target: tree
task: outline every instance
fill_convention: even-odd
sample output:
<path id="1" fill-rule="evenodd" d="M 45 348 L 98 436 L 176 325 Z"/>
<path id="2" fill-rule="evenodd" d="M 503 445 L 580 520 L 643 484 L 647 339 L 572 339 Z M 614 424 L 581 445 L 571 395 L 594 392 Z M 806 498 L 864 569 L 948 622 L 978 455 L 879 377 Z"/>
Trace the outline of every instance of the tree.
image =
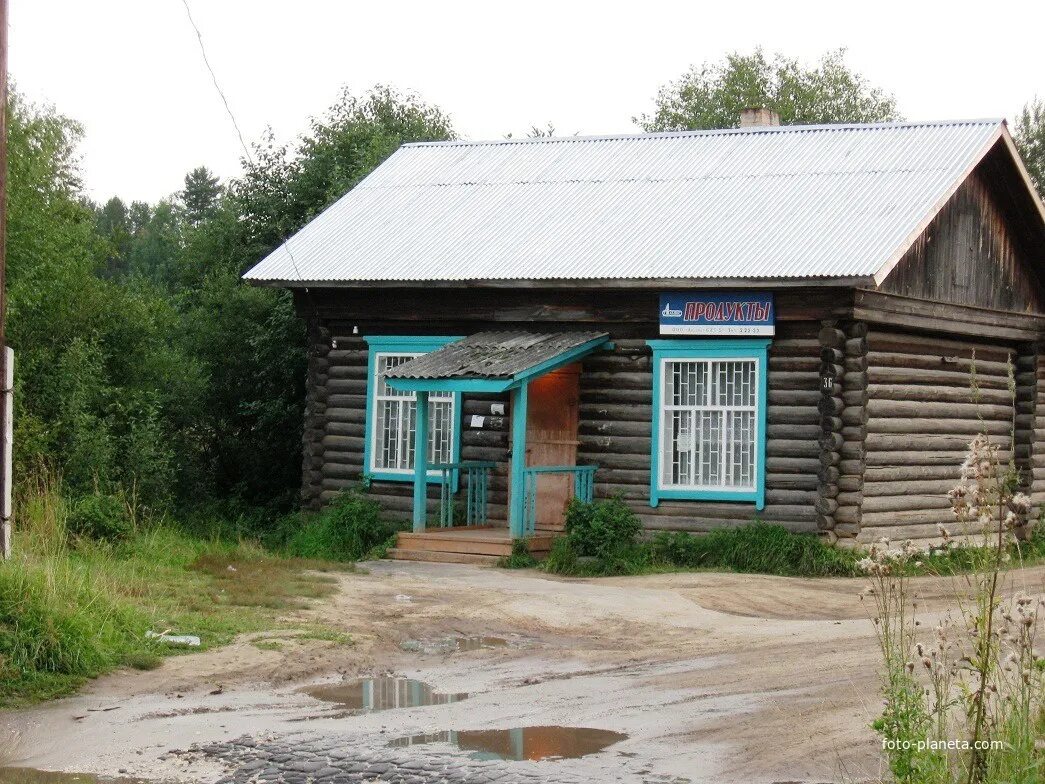
<path id="1" fill-rule="evenodd" d="M 1039 195 L 1045 198 L 1045 101 L 1035 97 L 1032 101 L 1025 105 L 1016 122 L 1014 140 Z"/>
<path id="2" fill-rule="evenodd" d="M 139 235 L 145 228 L 151 219 L 152 213 L 152 209 L 148 203 L 136 200 L 132 202 L 128 210 L 128 221 L 130 230 L 133 235 Z"/>
<path id="3" fill-rule="evenodd" d="M 455 139 L 449 117 L 437 107 L 426 104 L 417 95 L 378 85 L 361 97 L 344 90 L 335 104 L 322 116 L 312 120 L 310 130 L 293 146 L 277 144 L 270 132 L 260 144 L 254 146 L 252 160 L 244 161 L 246 175 L 229 185 L 230 195 L 255 246 L 256 254 L 248 257 L 251 264 L 277 245 L 354 186 L 406 142 Z"/>
<path id="4" fill-rule="evenodd" d="M 78 493 L 120 484 L 136 488 L 143 503 L 162 506 L 170 497 L 182 460 L 191 460 L 191 450 L 183 447 L 192 413 L 198 410 L 200 374 L 194 361 L 181 350 L 179 314 L 168 299 L 141 280 L 98 276 L 98 261 L 126 241 L 128 222 L 126 206 L 117 198 L 96 211 L 84 200 L 76 170 L 75 148 L 80 136 L 80 126 L 47 107 L 32 106 L 13 93 L 8 116 L 10 163 L 8 215 L 8 339 L 18 355 L 16 374 L 15 458 L 19 477 L 41 463 L 59 471 L 69 492 Z"/>
<path id="5" fill-rule="evenodd" d="M 95 222 L 98 233 L 105 243 L 105 248 L 100 266 L 100 273 L 106 277 L 117 277 L 126 273 L 128 269 L 127 260 L 133 239 L 129 210 L 121 198 L 113 196 L 101 207 L 95 210 Z"/>
<path id="6" fill-rule="evenodd" d="M 184 207 L 185 218 L 191 226 L 197 227 L 205 220 L 214 214 L 222 190 L 219 178 L 211 173 L 206 167 L 200 166 L 188 173 L 184 180 L 184 190 L 179 194 Z"/>
<path id="7" fill-rule="evenodd" d="M 764 107 L 779 112 L 782 124 L 811 124 L 845 122 L 880 122 L 900 119 L 894 96 L 878 88 L 871 87 L 863 77 L 849 69 L 844 60 L 845 49 L 828 52 L 815 68 L 805 68 L 796 60 L 777 53 L 769 60 L 760 48 L 752 54 L 731 53 L 721 63 L 708 63 L 693 67 L 679 79 L 662 87 L 658 93 L 654 112 L 635 119 L 647 132 L 725 128 L 738 127 L 741 110 L 746 108 Z"/>
<path id="8" fill-rule="evenodd" d="M 135 212 L 136 201 L 131 208 L 131 225 L 135 229 L 127 257 L 127 265 L 130 273 L 143 276 L 158 286 L 172 292 L 177 286 L 179 264 L 182 248 L 184 225 L 178 209 L 170 200 L 162 199 L 144 215 Z M 137 225 L 142 217 L 144 222 Z"/>
<path id="9" fill-rule="evenodd" d="M 223 189 L 204 167 L 191 172 L 180 200 L 164 199 L 152 205 L 113 198 L 98 208 L 84 199 L 76 166 L 80 126 L 49 108 L 29 106 L 13 93 L 9 112 L 8 339 L 17 352 L 16 462 L 20 477 L 40 463 L 57 471 L 70 495 L 125 487 L 146 505 L 193 504 L 219 499 L 244 507 L 289 507 L 299 484 L 305 372 L 305 331 L 289 292 L 244 285 L 239 274 L 360 180 L 404 141 L 452 137 L 446 115 L 416 98 L 379 87 L 360 99 L 346 93 L 294 146 L 257 148 L 244 176 Z"/>
<path id="10" fill-rule="evenodd" d="M 545 126 L 531 125 L 530 129 L 526 132 L 525 138 L 533 139 L 546 138 L 553 138 L 556 134 L 556 130 L 552 122 L 548 121 Z M 515 138 L 514 134 L 510 132 L 503 137 L 507 140 Z"/>
<path id="11" fill-rule="evenodd" d="M 184 316 L 185 337 L 209 377 L 205 397 L 193 427 L 206 439 L 206 466 L 200 474 L 218 496 L 234 496 L 253 503 L 288 505 L 300 486 L 300 457 L 305 375 L 305 330 L 288 292 L 245 285 L 239 275 L 366 176 L 404 142 L 454 138 L 447 115 L 413 95 L 378 86 L 360 98 L 345 91 L 327 113 L 316 119 L 295 145 L 277 145 L 270 133 L 254 150 L 243 177 L 231 181 L 212 216 L 187 235 L 181 267 L 180 295 Z"/>

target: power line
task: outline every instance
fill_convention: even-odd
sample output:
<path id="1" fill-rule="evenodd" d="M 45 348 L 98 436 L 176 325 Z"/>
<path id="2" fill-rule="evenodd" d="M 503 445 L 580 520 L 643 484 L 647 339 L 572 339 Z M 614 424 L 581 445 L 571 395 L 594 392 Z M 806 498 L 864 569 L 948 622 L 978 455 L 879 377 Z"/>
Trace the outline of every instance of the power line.
<path id="1" fill-rule="evenodd" d="M 182 0 L 189 22 L 195 31 L 203 61 L 211 77 L 213 84 L 221 99 L 237 134 L 241 146 L 252 167 L 254 163 L 249 148 L 245 141 L 243 134 L 231 108 L 227 98 L 218 81 L 217 77 L 208 57 L 201 32 L 192 15 L 188 0 Z"/>
<path id="2" fill-rule="evenodd" d="M 223 103 L 226 111 L 234 127 L 240 143 L 250 167 L 255 169 L 255 163 L 253 157 L 223 89 L 209 60 L 201 32 L 192 15 L 188 0 L 181 0 L 190 24 L 195 32 L 204 64 L 211 77 L 213 84 Z M 289 237 L 280 229 L 279 234 L 282 240 L 282 245 L 300 282 L 305 282 L 289 245 Z M 306 295 L 311 303 L 311 294 L 307 286 L 304 288 Z M 274 215 L 278 224 L 279 220 L 278 215 Z"/>

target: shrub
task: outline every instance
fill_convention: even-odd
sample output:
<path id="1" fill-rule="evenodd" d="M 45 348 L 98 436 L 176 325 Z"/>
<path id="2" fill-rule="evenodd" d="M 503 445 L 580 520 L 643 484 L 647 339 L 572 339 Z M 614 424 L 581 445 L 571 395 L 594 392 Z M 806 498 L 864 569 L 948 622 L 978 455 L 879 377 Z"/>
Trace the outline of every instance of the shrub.
<path id="1" fill-rule="evenodd" d="M 569 575 L 577 574 L 578 568 L 578 559 L 577 554 L 569 538 L 564 536 L 553 540 L 549 555 L 542 565 L 547 571 L 558 574 Z"/>
<path id="2" fill-rule="evenodd" d="M 619 497 L 606 501 L 587 503 L 575 499 L 570 502 L 565 515 L 565 530 L 572 546 L 579 556 L 589 556 L 604 560 L 611 559 L 635 546 L 635 540 L 642 528 L 641 523 L 637 516 Z"/>
<path id="3" fill-rule="evenodd" d="M 515 538 L 512 544 L 512 551 L 510 555 L 501 558 L 498 565 L 503 568 L 519 569 L 535 567 L 539 561 L 531 554 L 526 540 L 521 538 Z"/>
<path id="4" fill-rule="evenodd" d="M 290 530 L 287 543 L 287 549 L 291 555 L 307 558 L 322 558 L 338 560 L 358 560 L 363 558 L 373 549 L 385 545 L 395 534 L 396 528 L 382 518 L 379 504 L 356 490 L 349 490 L 337 497 L 330 505 L 317 515 L 294 515 L 284 519 L 282 525 Z"/>
<path id="5" fill-rule="evenodd" d="M 792 533 L 782 526 L 757 522 L 730 529 L 717 529 L 699 536 L 682 533 L 662 533 L 655 537 L 651 545 L 653 561 L 661 565 L 685 568 L 725 568 L 740 572 L 773 574 L 788 576 L 850 576 L 857 573 L 855 556 L 850 552 L 830 547 L 814 535 Z"/>
<path id="6" fill-rule="evenodd" d="M 554 541 L 550 554 L 542 566 L 548 571 L 560 574 L 599 576 L 635 574 L 650 570 L 648 545 L 637 543 L 636 539 L 642 528 L 640 521 L 633 511 L 619 498 L 591 503 L 573 500 L 567 508 L 565 522 L 566 535 Z"/>
<path id="7" fill-rule="evenodd" d="M 69 536 L 74 537 L 109 542 L 117 542 L 126 539 L 132 531 L 133 525 L 126 505 L 121 498 L 106 494 L 96 493 L 81 497 L 71 505 L 66 523 Z"/>

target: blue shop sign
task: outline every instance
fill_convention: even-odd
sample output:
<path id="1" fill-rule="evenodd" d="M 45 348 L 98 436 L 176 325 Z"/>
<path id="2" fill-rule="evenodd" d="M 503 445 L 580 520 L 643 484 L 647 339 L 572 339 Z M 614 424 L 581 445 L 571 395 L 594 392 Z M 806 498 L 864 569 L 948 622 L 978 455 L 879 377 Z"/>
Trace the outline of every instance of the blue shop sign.
<path id="1" fill-rule="evenodd" d="M 659 322 L 661 335 L 727 335 L 762 336 L 775 334 L 773 296 L 770 292 L 705 293 L 700 292 L 661 293 Z"/>

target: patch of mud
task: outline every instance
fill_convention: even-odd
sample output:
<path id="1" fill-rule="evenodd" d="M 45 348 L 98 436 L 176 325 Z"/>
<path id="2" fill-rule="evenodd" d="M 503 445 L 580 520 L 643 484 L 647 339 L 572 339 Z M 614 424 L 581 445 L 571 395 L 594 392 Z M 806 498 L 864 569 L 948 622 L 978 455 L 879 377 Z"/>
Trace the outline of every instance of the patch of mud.
<path id="1" fill-rule="evenodd" d="M 627 734 L 596 728 L 556 726 L 552 725 L 493 730 L 453 731 L 407 736 L 389 742 L 390 747 L 402 747 L 433 744 L 450 744 L 461 750 L 472 752 L 471 756 L 476 759 L 520 760 L 574 759 L 597 753 L 627 738 Z"/>
<path id="2" fill-rule="evenodd" d="M 220 713 L 230 713 L 239 710 L 239 706 L 224 706 L 213 707 L 205 706 L 194 706 L 188 708 L 164 711 L 156 711 L 142 714 L 137 720 L 141 721 L 145 720 L 164 719 L 186 716 L 191 716 Z M 2 778 L 0 784 L 3 784 Z"/>
<path id="3" fill-rule="evenodd" d="M 414 679 L 384 676 L 327 684 L 322 684 L 305 688 L 302 692 L 316 699 L 334 704 L 349 711 L 365 713 L 403 708 L 413 708 L 426 706 L 451 704 L 468 698 L 468 693 L 445 693 L 437 691 L 432 685 Z"/>
<path id="4" fill-rule="evenodd" d="M 407 640 L 400 643 L 400 647 L 403 651 L 428 655 L 445 655 L 461 652 L 472 652 L 480 650 L 514 647 L 522 647 L 521 638 L 509 640 L 508 638 L 493 636 L 470 635 L 468 636 L 449 636 L 436 638 L 416 639 Z"/>

